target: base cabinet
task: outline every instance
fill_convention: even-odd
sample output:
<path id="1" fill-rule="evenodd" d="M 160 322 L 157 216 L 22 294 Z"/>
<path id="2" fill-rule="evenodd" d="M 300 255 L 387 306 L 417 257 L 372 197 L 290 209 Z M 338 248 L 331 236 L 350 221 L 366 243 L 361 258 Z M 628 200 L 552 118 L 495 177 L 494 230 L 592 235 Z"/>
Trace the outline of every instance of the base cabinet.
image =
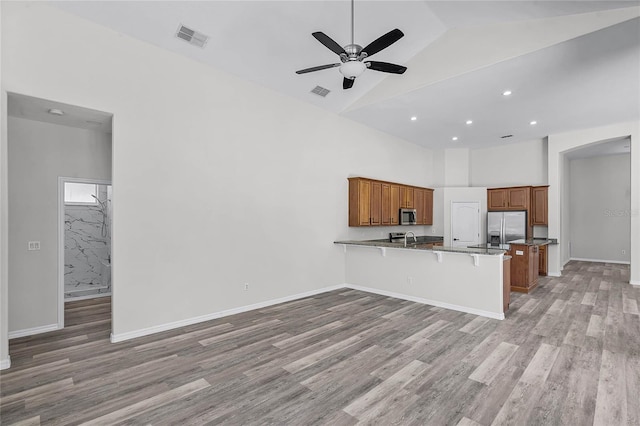
<path id="1" fill-rule="evenodd" d="M 535 245 L 531 245 L 511 244 L 509 253 L 512 257 L 511 262 L 511 290 L 517 292 L 528 293 L 534 289 L 538 284 L 539 252 L 539 247 Z"/>
<path id="2" fill-rule="evenodd" d="M 510 302 L 511 280 L 511 259 L 506 256 L 503 262 L 503 312 L 506 312 L 508 310 Z"/>
<path id="3" fill-rule="evenodd" d="M 543 276 L 547 276 L 547 247 L 548 246 L 544 245 L 543 246 L 539 246 L 539 275 Z"/>

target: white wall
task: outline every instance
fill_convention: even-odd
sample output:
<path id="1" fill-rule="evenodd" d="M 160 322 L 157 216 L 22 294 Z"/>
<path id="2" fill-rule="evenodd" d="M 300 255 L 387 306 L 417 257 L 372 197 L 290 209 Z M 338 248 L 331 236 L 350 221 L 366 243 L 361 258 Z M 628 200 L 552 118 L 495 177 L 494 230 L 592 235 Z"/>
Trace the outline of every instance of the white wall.
<path id="1" fill-rule="evenodd" d="M 570 226 L 571 258 L 601 261 L 630 262 L 630 256 L 630 154 L 623 154 L 570 160 L 570 186 L 569 190 L 570 208 Z"/>
<path id="2" fill-rule="evenodd" d="M 111 135 L 99 132 L 17 118 L 8 117 L 9 191 L 9 278 L 8 295 L 10 303 L 9 320 L 9 332 L 13 333 L 40 327 L 55 325 L 58 319 L 58 176 L 111 180 Z M 41 251 L 27 251 L 27 241 L 41 241 Z"/>
<path id="3" fill-rule="evenodd" d="M 444 186 L 449 187 L 465 187 L 469 186 L 469 149 L 446 149 L 444 152 L 444 173 L 445 177 L 444 182 Z"/>
<path id="4" fill-rule="evenodd" d="M 443 233 L 445 246 L 452 246 L 451 235 L 451 202 L 480 202 L 480 243 L 486 242 L 487 201 L 487 188 L 471 187 L 466 188 L 462 187 L 460 188 L 443 188 L 443 215 L 444 229 Z"/>
<path id="5" fill-rule="evenodd" d="M 441 150 L 433 150 L 431 170 L 432 170 L 432 179 L 434 187 L 445 187 L 445 154 L 446 150 L 439 149 Z"/>
<path id="6" fill-rule="evenodd" d="M 387 295 L 490 317 L 503 320 L 502 268 L 503 255 L 480 255 L 478 265 L 474 267 L 474 260 L 470 255 L 458 253 L 442 253 L 442 262 L 438 262 L 436 255 L 431 251 L 395 249 L 386 249 L 383 257 L 380 249 L 360 246 L 347 246 L 345 255 L 346 261 L 346 278 L 348 285 Z"/>
<path id="7" fill-rule="evenodd" d="M 6 284 L 8 281 L 8 233 L 7 160 L 7 146 L 4 142 L 0 144 L 0 369 L 10 368 L 10 360 L 8 350 L 8 287 Z M 7 96 L 5 91 L 0 89 L 0 141 L 6 141 L 7 137 L 7 117 L 6 113 L 7 109 Z M 2 6 L 0 3 L 0 46 L 2 46 L 2 21 L 3 19 Z M 2 82 L 3 73 L 2 72 L 2 56 L 0 53 L 0 82 Z"/>
<path id="8" fill-rule="evenodd" d="M 528 185 L 547 185 L 547 139 L 541 139 L 519 143 L 480 149 L 473 149 L 470 153 L 470 186 L 493 187 Z"/>
<path id="9" fill-rule="evenodd" d="M 426 150 L 187 59 L 40 4 L 27 8 L 14 4 L 3 4 L 3 89 L 114 113 L 113 154 L 113 329 L 115 338 L 146 332 L 156 327 L 239 307 L 344 283 L 345 271 L 342 249 L 331 242 L 364 232 L 348 228 L 348 175 L 360 175 L 422 186 L 430 186 L 431 152 Z"/>
<path id="10" fill-rule="evenodd" d="M 615 138 L 630 137 L 631 153 L 631 175 L 630 198 L 631 202 L 630 221 L 630 254 L 631 270 L 630 283 L 640 286 L 640 147 L 638 146 L 640 137 L 640 122 L 635 121 L 553 135 L 549 135 L 548 153 L 549 197 L 549 237 L 554 238 L 561 238 L 558 246 L 549 246 L 548 258 L 550 275 L 559 275 L 562 269 L 562 262 L 563 258 L 560 246 L 566 246 L 566 240 L 563 241 L 570 228 L 570 220 L 563 212 L 563 201 L 568 199 L 563 191 L 567 191 L 566 167 L 562 165 L 566 160 L 564 153 L 577 149 L 583 146 Z"/>

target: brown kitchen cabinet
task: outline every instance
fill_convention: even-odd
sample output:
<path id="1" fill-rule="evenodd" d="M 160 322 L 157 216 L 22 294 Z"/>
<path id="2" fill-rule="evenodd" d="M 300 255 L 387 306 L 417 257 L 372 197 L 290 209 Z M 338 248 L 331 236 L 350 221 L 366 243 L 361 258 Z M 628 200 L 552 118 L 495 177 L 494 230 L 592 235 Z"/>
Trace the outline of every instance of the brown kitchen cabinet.
<path id="1" fill-rule="evenodd" d="M 520 187 L 496 188 L 488 189 L 487 194 L 488 210 L 528 210 L 529 208 L 531 195 L 531 187 L 527 186 Z"/>
<path id="2" fill-rule="evenodd" d="M 399 197 L 400 189 L 400 185 L 383 182 L 381 185 L 382 187 L 382 211 L 381 224 L 389 226 L 398 225 L 399 223 L 399 217 L 400 201 Z"/>
<path id="3" fill-rule="evenodd" d="M 538 270 L 539 270 L 538 274 L 542 276 L 547 276 L 547 245 L 542 245 L 540 246 L 539 247 L 539 255 Z"/>
<path id="4" fill-rule="evenodd" d="M 532 226 L 540 225 L 544 226 L 548 226 L 548 186 L 536 186 L 531 188 L 531 202 L 530 221 Z"/>
<path id="5" fill-rule="evenodd" d="M 505 188 L 499 188 L 495 189 L 487 189 L 488 203 L 488 211 L 497 210 L 503 210 L 506 208 L 507 204 L 508 190 Z"/>
<path id="6" fill-rule="evenodd" d="M 371 181 L 366 179 L 355 178 L 353 179 L 349 179 L 349 226 L 371 226 Z"/>
<path id="7" fill-rule="evenodd" d="M 433 190 L 422 188 L 414 188 L 414 208 L 416 209 L 417 217 L 417 225 L 433 225 Z"/>
<path id="8" fill-rule="evenodd" d="M 506 312 L 508 310 L 510 302 L 511 280 L 511 260 L 509 256 L 505 256 L 503 262 L 503 312 Z"/>
<path id="9" fill-rule="evenodd" d="M 414 188 L 407 186 L 400 186 L 400 208 L 414 208 Z"/>
<path id="10" fill-rule="evenodd" d="M 378 226 L 382 224 L 381 218 L 382 216 L 382 182 L 373 181 L 370 183 L 371 187 L 370 208 L 370 225 L 374 226 Z"/>
<path id="11" fill-rule="evenodd" d="M 418 212 L 418 224 L 432 225 L 433 221 L 433 189 L 416 187 L 389 182 L 360 177 L 349 178 L 349 226 L 394 226 L 399 224 L 399 208 L 415 208 Z"/>
<path id="12" fill-rule="evenodd" d="M 511 264 L 511 291 L 528 293 L 534 289 L 538 284 L 539 260 L 539 248 L 537 245 L 511 244 L 510 246 Z"/>

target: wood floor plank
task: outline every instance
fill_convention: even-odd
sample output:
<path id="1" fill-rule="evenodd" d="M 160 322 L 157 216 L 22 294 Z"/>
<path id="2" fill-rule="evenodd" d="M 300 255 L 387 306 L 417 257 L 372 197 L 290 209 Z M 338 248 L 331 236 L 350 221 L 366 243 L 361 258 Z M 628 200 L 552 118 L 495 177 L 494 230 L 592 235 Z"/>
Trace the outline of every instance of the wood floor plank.
<path id="1" fill-rule="evenodd" d="M 638 310 L 640 290 L 629 285 L 629 265 L 571 261 L 565 266 L 562 277 L 539 277 L 539 286 L 530 294 L 513 293 L 511 306 L 503 321 L 353 290 L 339 290 L 118 343 L 109 343 L 111 304 L 110 297 L 64 304 L 66 329 L 10 340 L 11 369 L 0 371 L 0 423 L 62 425 L 87 423 L 144 425 L 207 424 L 340 425 L 368 424 L 427 425 L 551 424 L 572 425 L 640 424 L 640 317 Z"/>
<path id="2" fill-rule="evenodd" d="M 490 385 L 497 375 L 501 374 L 504 369 L 504 367 L 514 353 L 518 350 L 519 346 L 504 342 L 501 342 L 495 350 L 486 358 L 484 362 L 477 367 L 469 377 L 469 379 L 488 385 Z"/>
<path id="3" fill-rule="evenodd" d="M 196 381 L 171 390 L 164 393 L 139 402 L 118 410 L 84 423 L 87 426 L 111 424 L 125 420 L 137 414 L 151 410 L 162 404 L 178 399 L 186 397 L 193 393 L 197 392 L 210 386 L 210 385 L 205 379 L 200 379 Z"/>
<path id="4" fill-rule="evenodd" d="M 622 425 L 627 423 L 627 394 L 626 375 L 625 358 L 623 354 L 618 354 L 603 350 L 602 357 L 602 361 L 598 383 L 596 406 L 595 411 L 594 424 L 611 424 Z"/>

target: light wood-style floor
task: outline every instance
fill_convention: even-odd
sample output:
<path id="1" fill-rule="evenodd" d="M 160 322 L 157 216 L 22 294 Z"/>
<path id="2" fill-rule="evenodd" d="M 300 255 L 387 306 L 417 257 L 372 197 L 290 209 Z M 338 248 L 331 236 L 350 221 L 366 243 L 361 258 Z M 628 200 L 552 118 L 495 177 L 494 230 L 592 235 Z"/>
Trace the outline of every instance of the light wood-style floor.
<path id="1" fill-rule="evenodd" d="M 65 330 L 10 341 L 11 369 L 1 372 L 1 423 L 69 425 L 83 423 L 105 425 L 121 424 L 186 425 L 198 424 L 349 425 L 359 423 L 385 425 L 550 425 L 640 425 L 640 318 L 638 308 L 640 289 L 629 286 L 629 267 L 624 265 L 572 262 L 567 265 L 562 278 L 541 278 L 539 287 L 529 295 L 514 294 L 506 320 L 499 321 L 352 290 L 337 291 L 117 344 L 110 344 L 110 299 L 104 298 L 67 304 Z"/>

